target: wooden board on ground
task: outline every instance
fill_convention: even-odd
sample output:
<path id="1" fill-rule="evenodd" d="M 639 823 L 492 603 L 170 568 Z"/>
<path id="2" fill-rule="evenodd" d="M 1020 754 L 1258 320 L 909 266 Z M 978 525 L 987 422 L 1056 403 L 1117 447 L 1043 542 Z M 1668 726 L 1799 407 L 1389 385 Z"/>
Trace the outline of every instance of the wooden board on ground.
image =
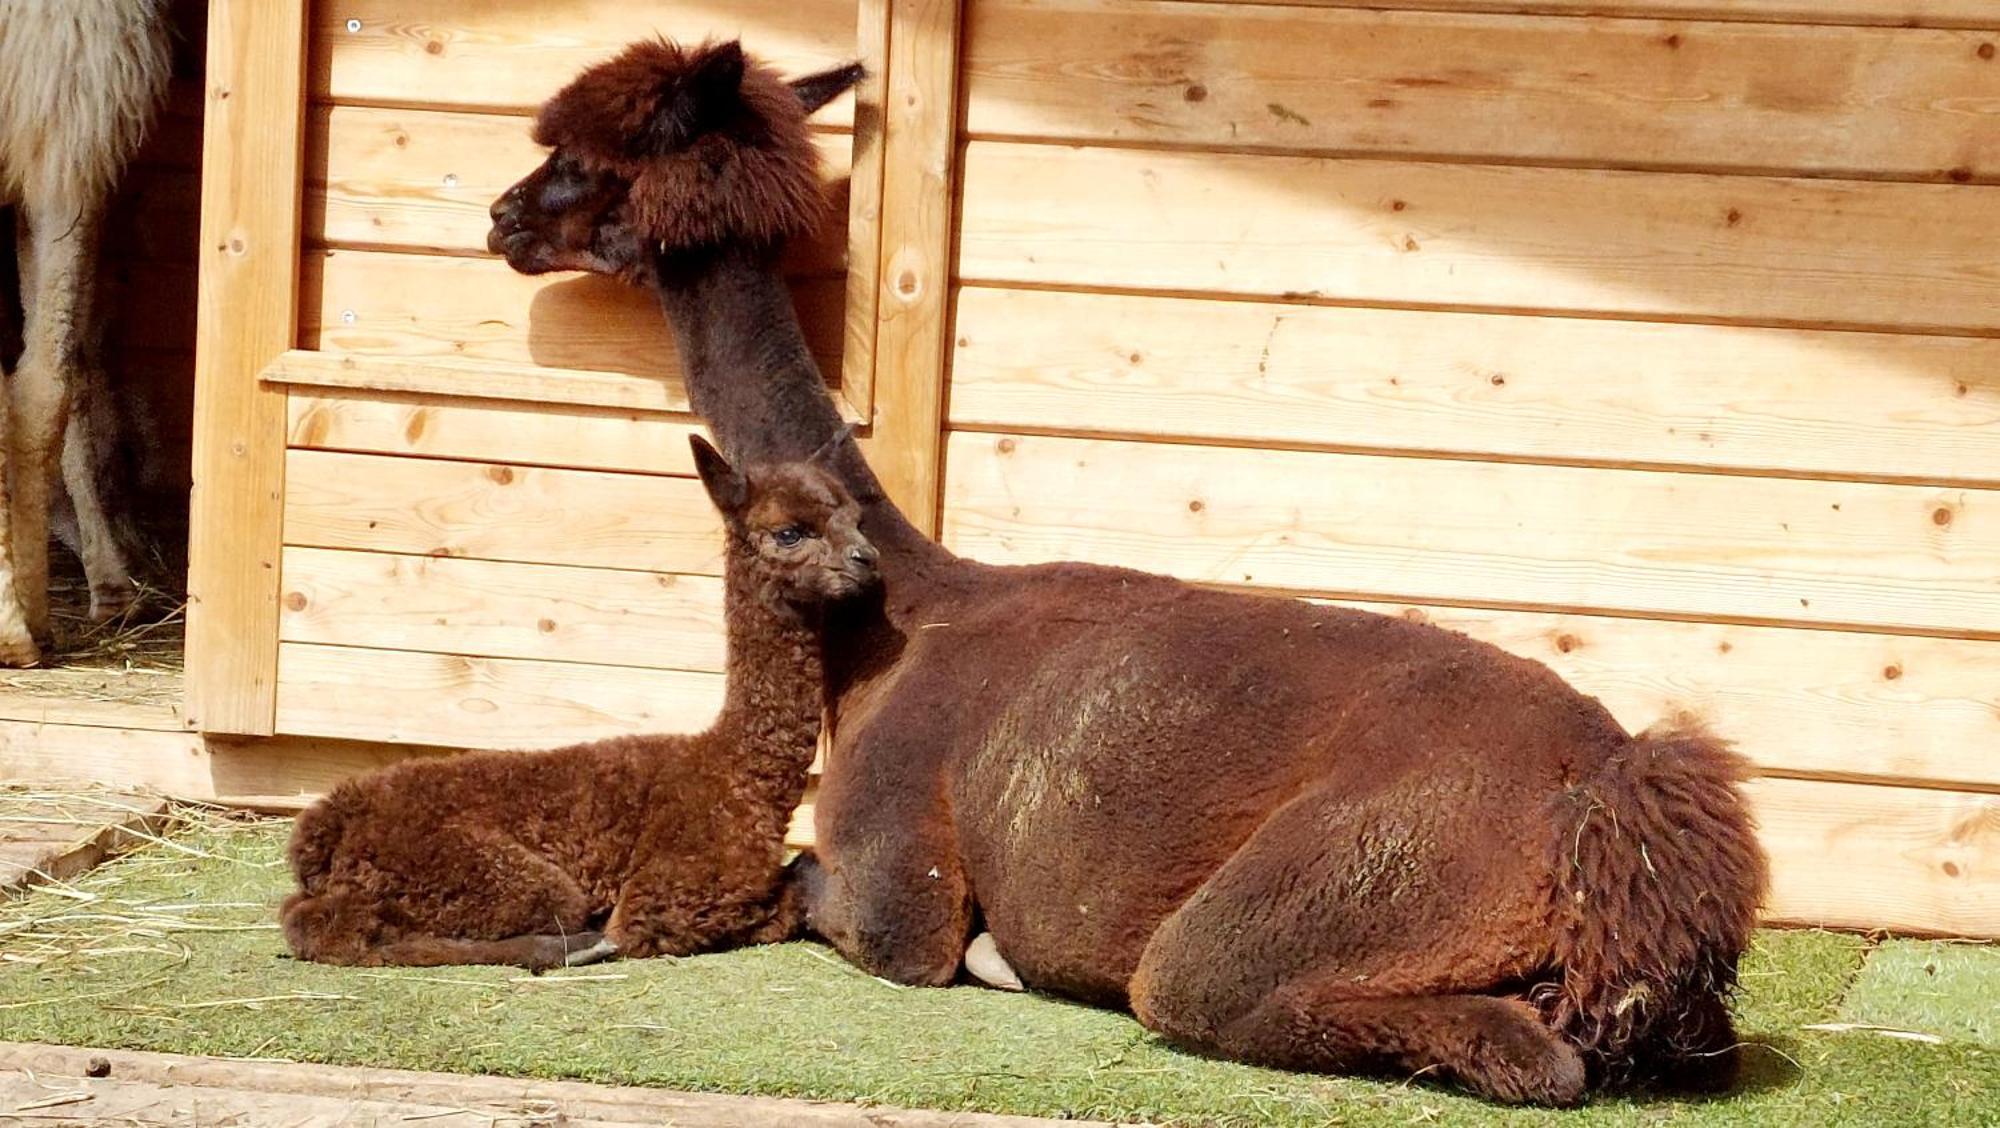
<path id="1" fill-rule="evenodd" d="M 290 545 L 653 571 L 720 575 L 721 524 L 701 484 L 695 479 L 294 449 L 288 453 L 284 535 Z"/>
<path id="2" fill-rule="evenodd" d="M 681 366 L 656 298 L 640 289 L 597 275 L 521 276 L 497 258 L 424 255 L 374 251 L 337 250 L 307 254 L 302 265 L 299 346 L 307 349 L 393 356 L 405 360 L 437 359 L 510 362 L 552 368 L 623 372 L 658 380 L 678 380 Z M 842 349 L 844 280 L 836 275 L 794 279 L 793 292 L 809 345 L 824 372 L 837 373 Z"/>
<path id="3" fill-rule="evenodd" d="M 457 747 L 525 749 L 550 747 L 622 734 L 700 731 L 711 722 L 723 701 L 723 679 L 719 674 L 290 643 L 281 644 L 276 726 L 282 733 Z"/>
<path id="4" fill-rule="evenodd" d="M 686 0 L 640 8 L 624 0 L 574 0 L 558 8 L 498 0 L 347 0 L 314 8 L 308 87 L 313 97 L 360 104 L 444 105 L 524 113 L 532 111 L 583 68 L 611 57 L 633 40 L 658 35 L 693 45 L 707 39 L 741 38 L 765 62 L 790 78 L 845 63 L 856 57 L 853 0 Z M 844 96 L 814 116 L 821 123 L 842 124 L 852 119 L 852 99 Z"/>
<path id="5" fill-rule="evenodd" d="M 2000 637 L 2000 492 L 1981 490 L 1036 437 L 955 433 L 948 442 L 945 543 L 977 560 L 1008 564 L 1071 559 L 1142 568 L 1194 580 L 1413 601 L 1620 610 L 1679 616 L 1879 626 L 1959 636 Z"/>
<path id="6" fill-rule="evenodd" d="M 982 137 L 1025 137 L 1214 148 L 1394 154 L 1451 159 L 1874 175 L 1941 181 L 1986 180 L 2000 174 L 2000 69 L 1979 52 L 1990 37 L 1979 32 L 1825 27 L 1375 11 L 1132 0 L 977 0 L 965 52 L 968 133 Z"/>
<path id="7" fill-rule="evenodd" d="M 36 883 L 68 881 L 105 860 L 157 835 L 164 825 L 168 801 L 159 796 L 127 792 L 101 791 L 68 793 L 32 792 L 0 788 L 0 897 L 19 892 Z"/>
<path id="8" fill-rule="evenodd" d="M 1844 478 L 1876 477 L 1986 485 L 2000 480 L 2000 340 L 1321 306 L 967 287 L 957 297 L 950 401 L 952 426 L 979 429 L 1153 435 L 1254 445 L 1414 451 L 1549 461 L 1723 468 Z"/>
<path id="9" fill-rule="evenodd" d="M 126 1123 L 141 1128 L 178 1128 L 193 1124 L 283 1124 L 299 1128 L 324 1128 L 360 1124 L 557 1124 L 575 1128 L 737 1128 L 742 1125 L 777 1124 L 816 1128 L 1090 1128 L 1090 1123 L 977 1113 L 910 1110 L 815 1101 L 677 1092 L 664 1089 L 324 1065 L 200 1057 L 133 1051 L 0 1042 L 0 1113 L 37 1105 L 37 1123 Z M 88 1077 L 93 1062 L 100 1062 L 106 1077 Z"/>
<path id="10" fill-rule="evenodd" d="M 2000 330 L 2000 195 L 1978 186 L 1747 177 L 1089 148 L 974 141 L 965 148 L 959 274 L 969 281 L 1313 298 L 1353 302 L 1968 332 Z"/>

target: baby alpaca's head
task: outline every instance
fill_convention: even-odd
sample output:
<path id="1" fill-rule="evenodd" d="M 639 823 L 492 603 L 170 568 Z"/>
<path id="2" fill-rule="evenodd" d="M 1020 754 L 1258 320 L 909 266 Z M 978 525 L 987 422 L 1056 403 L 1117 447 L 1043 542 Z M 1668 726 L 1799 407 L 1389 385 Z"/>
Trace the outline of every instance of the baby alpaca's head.
<path id="1" fill-rule="evenodd" d="M 699 435 L 690 437 L 697 472 L 724 521 L 732 553 L 739 553 L 752 570 L 758 589 L 772 600 L 800 607 L 853 596 L 876 582 L 876 550 L 859 530 L 860 507 L 830 467 L 834 455 L 850 435 L 843 430 L 805 461 L 751 465 L 739 471 Z"/>

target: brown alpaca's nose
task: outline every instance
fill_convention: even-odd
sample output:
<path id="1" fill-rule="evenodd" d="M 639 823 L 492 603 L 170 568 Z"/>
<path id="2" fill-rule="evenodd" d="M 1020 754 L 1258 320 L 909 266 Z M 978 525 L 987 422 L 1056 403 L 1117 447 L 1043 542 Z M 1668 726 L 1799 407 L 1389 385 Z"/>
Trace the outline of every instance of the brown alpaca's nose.
<path id="1" fill-rule="evenodd" d="M 878 561 L 878 553 L 871 545 L 861 544 L 849 548 L 848 555 L 850 562 L 859 567 L 866 569 L 873 569 Z"/>

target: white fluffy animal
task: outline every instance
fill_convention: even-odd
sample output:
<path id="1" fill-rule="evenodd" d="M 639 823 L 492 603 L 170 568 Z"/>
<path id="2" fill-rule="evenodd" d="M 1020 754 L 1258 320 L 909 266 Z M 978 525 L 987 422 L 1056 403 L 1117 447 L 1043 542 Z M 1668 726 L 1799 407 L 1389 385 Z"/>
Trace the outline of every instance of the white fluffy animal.
<path id="1" fill-rule="evenodd" d="M 24 315 L 23 352 L 0 409 L 0 431 L 6 437 L 4 503 L 0 505 L 0 665 L 29 665 L 39 660 L 39 641 L 48 639 L 48 511 L 58 457 L 76 512 L 94 619 L 108 617 L 129 604 L 137 592 L 108 525 L 93 480 L 85 415 L 69 410 L 80 388 L 105 385 L 94 367 L 95 270 L 108 198 L 158 111 L 171 72 L 167 0 L 0 0 L 0 204 L 17 206 L 17 249 Z"/>

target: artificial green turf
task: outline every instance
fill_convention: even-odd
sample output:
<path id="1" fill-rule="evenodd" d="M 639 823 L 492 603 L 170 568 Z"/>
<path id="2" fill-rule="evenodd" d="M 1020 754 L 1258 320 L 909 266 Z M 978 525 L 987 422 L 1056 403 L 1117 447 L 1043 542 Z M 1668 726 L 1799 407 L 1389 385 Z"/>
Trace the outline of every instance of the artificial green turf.
<path id="1" fill-rule="evenodd" d="M 151 846 L 83 877 L 68 897 L 49 891 L 0 905 L 0 1039 L 604 1081 L 913 1106 L 1195 1124 L 1934 1125 L 2000 1125 L 2000 1051 L 1993 1048 L 1991 1006 L 2000 972 L 1991 949 L 1871 946 L 1857 938 L 1817 932 L 1764 932 L 1744 971 L 1743 1034 L 1759 1042 L 1738 1092 L 1713 1101 L 1609 1098 L 1572 1113 L 1497 1108 L 1440 1087 L 1294 1075 L 1196 1059 L 1165 1047 L 1124 1015 L 973 988 L 906 991 L 863 976 L 816 945 L 792 944 L 684 960 L 633 961 L 535 979 L 505 969 L 347 970 L 290 961 L 272 924 L 272 906 L 289 888 L 281 857 L 286 823 L 233 824 L 209 820 L 179 835 L 180 850 Z M 1830 1021 L 1868 1022 L 1944 1035 L 1942 1045 L 1899 1040 L 1871 1031 L 1813 1032 L 1802 1027 Z M 1857 974 L 1870 991 L 1849 998 Z M 1990 1008 L 1973 1015 L 1955 999 Z"/>

